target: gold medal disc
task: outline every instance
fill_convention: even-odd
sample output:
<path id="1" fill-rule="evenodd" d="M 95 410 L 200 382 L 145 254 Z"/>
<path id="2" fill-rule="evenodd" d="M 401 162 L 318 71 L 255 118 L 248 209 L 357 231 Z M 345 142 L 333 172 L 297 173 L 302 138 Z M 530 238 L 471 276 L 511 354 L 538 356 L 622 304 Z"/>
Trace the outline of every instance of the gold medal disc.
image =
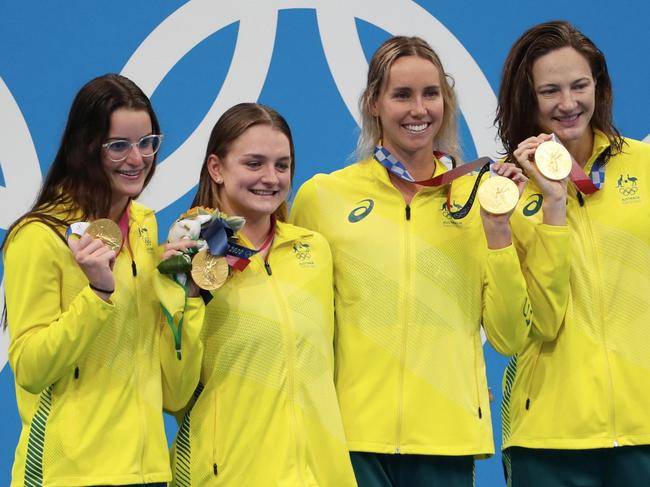
<path id="1" fill-rule="evenodd" d="M 122 234 L 120 228 L 113 220 L 107 218 L 103 218 L 91 222 L 86 230 L 87 233 L 94 238 L 99 239 L 106 245 L 114 251 L 118 252 L 122 245 Z"/>
<path id="2" fill-rule="evenodd" d="M 224 284 L 229 274 L 229 267 L 226 258 L 211 255 L 207 250 L 198 252 L 193 258 L 191 274 L 194 281 L 200 288 L 209 291 L 216 290 Z"/>
<path id="3" fill-rule="evenodd" d="M 489 213 L 498 215 L 507 213 L 514 209 L 519 199 L 519 191 L 517 186 L 511 179 L 501 176 L 492 176 L 480 185 L 477 195 L 479 202 L 482 208 Z"/>
<path id="4" fill-rule="evenodd" d="M 561 180 L 565 178 L 570 174 L 572 166 L 572 161 L 571 156 L 566 148 L 562 145 L 553 141 L 546 141 L 539 145 L 535 153 L 535 161 L 539 170 L 547 179 L 554 180 Z"/>

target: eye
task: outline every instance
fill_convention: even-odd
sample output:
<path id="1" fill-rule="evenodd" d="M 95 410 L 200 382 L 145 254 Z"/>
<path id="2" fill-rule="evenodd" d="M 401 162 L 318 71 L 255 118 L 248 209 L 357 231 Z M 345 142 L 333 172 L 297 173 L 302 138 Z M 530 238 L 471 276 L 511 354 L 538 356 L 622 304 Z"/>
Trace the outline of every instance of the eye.
<path id="1" fill-rule="evenodd" d="M 393 93 L 393 98 L 398 99 L 408 99 L 410 96 L 410 91 L 406 90 L 399 90 Z"/>
<path id="2" fill-rule="evenodd" d="M 539 91 L 539 94 L 543 96 L 550 96 L 554 94 L 558 91 L 557 88 L 546 88 Z"/>
<path id="3" fill-rule="evenodd" d="M 428 98 L 436 98 L 441 95 L 440 94 L 440 89 L 437 87 L 431 87 L 424 90 L 424 96 Z"/>
<path id="4" fill-rule="evenodd" d="M 587 89 L 589 85 L 590 84 L 586 82 L 582 82 L 574 86 L 574 90 L 575 89 L 579 91 L 583 91 Z"/>
<path id="5" fill-rule="evenodd" d="M 246 161 L 245 164 L 246 166 L 252 169 L 256 169 L 260 167 L 262 163 L 260 161 L 256 160 L 248 160 L 250 161 Z"/>
<path id="6" fill-rule="evenodd" d="M 281 162 L 277 162 L 276 165 L 275 165 L 278 170 L 282 172 L 285 172 L 290 169 L 290 163 L 285 161 L 279 161 Z"/>
<path id="7" fill-rule="evenodd" d="M 118 153 L 128 151 L 130 147 L 130 143 L 128 141 L 124 140 L 114 140 L 116 141 L 109 142 L 107 146 L 107 149 L 114 152 Z"/>

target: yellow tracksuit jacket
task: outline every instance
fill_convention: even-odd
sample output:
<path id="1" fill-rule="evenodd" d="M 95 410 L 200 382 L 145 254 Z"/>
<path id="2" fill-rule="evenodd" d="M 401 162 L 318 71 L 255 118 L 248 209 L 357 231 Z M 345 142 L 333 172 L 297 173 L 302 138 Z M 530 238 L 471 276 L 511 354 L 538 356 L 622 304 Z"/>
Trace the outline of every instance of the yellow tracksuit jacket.
<path id="1" fill-rule="evenodd" d="M 207 307 L 203 338 L 205 349 L 197 397 L 182 419 L 172 453 L 174 486 L 218 486 L 293 487 L 302 486 L 343 487 L 356 485 L 346 445 L 333 379 L 333 303 L 331 254 L 327 242 L 319 234 L 278 221 L 275 237 L 268 255 L 268 272 L 260 255 L 253 256 L 249 265 L 243 272 L 234 272 L 223 287 L 214 292 L 214 297 Z M 240 234 L 243 244 L 250 247 L 250 243 Z"/>
<path id="2" fill-rule="evenodd" d="M 612 157 L 606 164 L 604 188 L 591 195 L 577 195 L 575 187 L 570 184 L 567 213 L 570 238 L 568 245 L 556 248 L 554 252 L 570 255 L 571 262 L 563 284 L 568 303 L 565 319 L 544 322 L 536 320 L 539 327 L 533 332 L 523 351 L 511 360 L 504 377 L 503 427 L 504 447 L 515 446 L 551 449 L 587 449 L 629 445 L 650 444 L 650 268 L 650 145 L 627 139 L 623 152 Z M 512 220 L 524 248 L 534 240 L 534 229 L 541 219 L 541 192 L 532 184 Z M 595 132 L 593 153 L 585 168 L 588 174 L 595 160 L 609 145 L 603 133 Z M 535 310 L 540 308 L 531 296 Z"/>
<path id="3" fill-rule="evenodd" d="M 490 341 L 500 353 L 513 354 L 522 346 L 530 330 L 531 311 L 518 257 L 513 246 L 488 251 L 477 204 L 465 219 L 453 220 L 446 210 L 448 186 L 421 189 L 407 206 L 400 192 L 391 184 L 386 169 L 374 160 L 365 160 L 328 175 L 317 175 L 302 186 L 292 208 L 292 221 L 322 233 L 329 242 L 333 253 L 336 321 L 336 383 L 349 450 L 383 453 L 458 455 L 486 455 L 494 452 L 486 377 L 480 329 L 482 323 Z M 475 177 L 465 176 L 452 183 L 453 205 L 466 200 Z M 437 160 L 436 175 L 447 169 Z"/>
<path id="4" fill-rule="evenodd" d="M 153 279 L 170 279 L 157 273 L 158 254 L 156 222 L 154 212 L 132 201 L 130 211 L 129 240 L 132 254 L 125 248 L 119 253 L 114 268 L 116 287 L 110 303 L 104 302 L 88 286 L 88 282 L 68 247 L 50 228 L 39 222 L 25 222 L 10 235 L 4 256 L 7 315 L 10 335 L 9 360 L 15 377 L 18 409 L 23 424 L 12 473 L 12 487 L 39 485 L 57 487 L 164 482 L 171 478 L 162 412 L 163 404 L 170 409 L 180 409 L 191 396 L 200 370 L 200 333 L 205 309 L 200 298 L 190 298 L 185 313 L 181 361 L 176 358 L 173 336 L 163 319 L 159 301 L 153 290 Z M 199 360 L 192 362 L 193 355 L 199 355 Z"/>

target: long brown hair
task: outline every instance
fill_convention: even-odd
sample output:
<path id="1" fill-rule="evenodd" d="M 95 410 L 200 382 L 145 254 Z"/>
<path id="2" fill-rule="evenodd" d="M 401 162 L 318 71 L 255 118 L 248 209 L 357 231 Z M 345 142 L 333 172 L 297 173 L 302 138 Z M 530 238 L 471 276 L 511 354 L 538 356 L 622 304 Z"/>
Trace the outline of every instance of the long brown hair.
<path id="1" fill-rule="evenodd" d="M 215 155 L 221 159 L 226 157 L 234 141 L 250 128 L 257 125 L 267 125 L 281 132 L 287 137 L 290 147 L 290 175 L 292 181 L 295 170 L 294 144 L 289 126 L 285 119 L 275 110 L 267 106 L 256 103 L 242 103 L 232 107 L 223 113 L 213 128 L 209 140 L 200 175 L 198 188 L 192 206 L 201 206 L 215 208 L 221 208 L 219 191 L 220 186 L 213 181 L 208 170 L 208 160 L 211 155 Z M 286 221 L 288 217 L 288 210 L 287 203 L 283 202 L 274 213 L 276 220 Z"/>
<path id="2" fill-rule="evenodd" d="M 498 128 L 498 132 L 509 159 L 519 143 L 525 139 L 540 132 L 535 115 L 538 109 L 532 70 L 536 60 L 552 51 L 566 47 L 572 47 L 585 58 L 590 66 L 592 76 L 596 84 L 595 99 L 595 110 L 591 120 L 591 126 L 603 132 L 611 144 L 610 155 L 621 152 L 624 141 L 613 122 L 612 112 L 613 98 L 612 85 L 604 55 L 591 40 L 566 21 L 551 21 L 534 26 L 525 32 L 512 46 L 504 64 L 498 99 L 498 105 L 495 122 Z"/>
<path id="3" fill-rule="evenodd" d="M 385 41 L 374 53 L 369 64 L 367 79 L 367 84 L 359 100 L 359 107 L 362 117 L 362 126 L 357 145 L 356 154 L 358 158 L 365 159 L 371 155 L 374 147 L 382 137 L 381 123 L 378 117 L 372 116 L 372 107 L 378 98 L 388 78 L 392 65 L 397 59 L 407 56 L 415 56 L 430 61 L 436 68 L 440 74 L 441 80 L 441 89 L 444 105 L 444 114 L 440 128 L 434 139 L 434 149 L 449 153 L 455 157 L 460 157 L 458 137 L 457 115 L 458 105 L 453 87 L 453 80 L 450 75 L 446 73 L 438 56 L 426 41 L 418 37 L 394 36 Z"/>
<path id="4" fill-rule="evenodd" d="M 16 220 L 7 231 L 7 237 L 16 225 L 25 219 L 40 221 L 49 226 L 62 238 L 61 228 L 71 224 L 70 218 L 83 219 L 107 217 L 110 209 L 112 192 L 110 181 L 102 166 L 102 145 L 109 133 L 112 113 L 121 108 L 147 111 L 151 120 L 153 134 L 160 134 L 160 126 L 149 99 L 135 83 L 123 76 L 116 74 L 106 74 L 90 81 L 82 87 L 73 100 L 58 151 L 43 183 L 36 201 L 28 212 Z M 156 162 L 155 157 L 144 183 L 145 188 L 154 174 Z"/>

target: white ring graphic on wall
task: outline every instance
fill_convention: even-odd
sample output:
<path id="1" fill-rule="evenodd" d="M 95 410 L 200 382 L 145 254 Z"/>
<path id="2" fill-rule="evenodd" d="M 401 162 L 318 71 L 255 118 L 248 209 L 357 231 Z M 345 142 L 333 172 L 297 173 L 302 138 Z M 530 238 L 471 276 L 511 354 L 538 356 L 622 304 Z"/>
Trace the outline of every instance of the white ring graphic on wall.
<path id="1" fill-rule="evenodd" d="M 3 79 L 0 77 L 0 129 L 0 162 L 5 182 L 5 187 L 0 187 L 0 206 L 2 210 L 0 214 L 0 227 L 7 229 L 11 223 L 30 208 L 34 201 L 41 184 L 41 172 L 37 155 L 29 129 L 17 103 Z"/>
<path id="2" fill-rule="evenodd" d="M 327 62 L 338 90 L 348 110 L 356 121 L 360 122 L 357 101 L 365 82 L 367 63 L 355 24 L 356 17 L 394 34 L 417 35 L 427 40 L 439 54 L 448 72 L 454 76 L 459 101 L 475 145 L 477 153 L 495 155 L 499 148 L 492 119 L 496 105 L 496 98 L 487 80 L 476 62 L 456 37 L 429 12 L 410 0 L 352 0 L 346 1 L 292 0 L 242 0 L 230 3 L 216 2 L 212 0 L 191 0 L 159 24 L 136 50 L 122 70 L 122 74 L 132 79 L 150 96 L 180 59 L 208 37 L 229 25 L 239 21 L 239 29 L 232 61 L 223 84 L 215 87 L 216 98 L 202 120 L 185 141 L 159 165 L 156 176 L 141 198 L 143 203 L 159 211 L 173 203 L 195 186 L 210 131 L 218 116 L 231 106 L 239 102 L 258 99 L 265 82 L 273 53 L 279 11 L 291 9 L 315 9 L 321 41 Z M 0 77 L 0 154 L 6 188 L 0 188 L 0 203 L 4 209 L 0 225 L 5 228 L 31 205 L 41 183 L 41 172 L 31 135 L 16 101 Z M 0 333 L 0 370 L 7 360 L 7 332 Z"/>
<path id="3" fill-rule="evenodd" d="M 239 30 L 232 62 L 221 89 L 214 87 L 218 94 L 205 116 L 188 138 L 159 165 L 155 178 L 140 198 L 143 203 L 157 210 L 163 209 L 191 190 L 195 185 L 211 128 L 221 113 L 238 102 L 258 99 L 269 69 L 276 34 L 278 11 L 290 9 L 315 9 L 322 43 L 329 67 L 342 98 L 353 118 L 360 123 L 357 101 L 365 82 L 367 64 L 356 28 L 355 17 L 364 20 L 394 34 L 418 35 L 427 40 L 439 54 L 447 70 L 454 76 L 460 104 L 478 153 L 495 155 L 499 149 L 492 120 L 496 106 L 496 98 L 487 80 L 476 62 L 454 35 L 426 10 L 410 0 L 355 0 L 343 1 L 295 0 L 245 0 L 229 3 L 215 2 L 211 0 L 192 0 L 166 18 L 141 44 L 124 67 L 122 74 L 132 79 L 150 96 L 176 63 L 203 40 L 232 23 L 239 22 Z"/>

